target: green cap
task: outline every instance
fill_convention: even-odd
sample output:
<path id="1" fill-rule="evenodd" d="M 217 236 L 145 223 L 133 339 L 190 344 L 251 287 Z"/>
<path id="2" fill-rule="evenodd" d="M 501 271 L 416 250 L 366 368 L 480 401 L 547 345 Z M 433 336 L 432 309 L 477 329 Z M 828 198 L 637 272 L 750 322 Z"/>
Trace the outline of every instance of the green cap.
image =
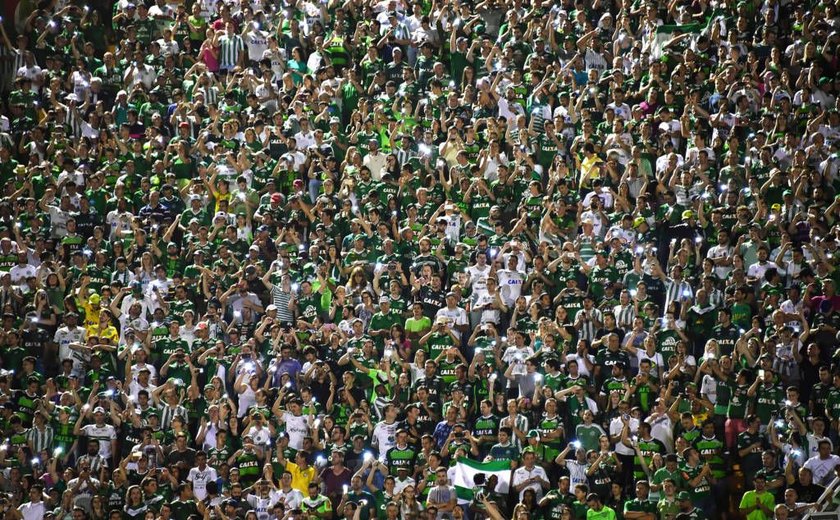
<path id="1" fill-rule="evenodd" d="M 682 491 L 677 494 L 676 498 L 681 501 L 684 500 L 691 500 L 691 498 L 690 494 L 686 491 Z"/>

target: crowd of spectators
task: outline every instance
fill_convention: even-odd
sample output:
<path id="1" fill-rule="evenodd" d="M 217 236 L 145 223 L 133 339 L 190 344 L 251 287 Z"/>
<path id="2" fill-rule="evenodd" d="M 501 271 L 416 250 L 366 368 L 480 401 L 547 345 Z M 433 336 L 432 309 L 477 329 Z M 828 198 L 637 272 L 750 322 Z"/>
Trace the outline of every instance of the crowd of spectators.
<path id="1" fill-rule="evenodd" d="M 0 519 L 120 520 L 509 520 L 799 520 L 808 512 L 835 507 L 830 489 L 840 467 L 840 297 L 839 293 L 840 189 L 840 12 L 832 0 L 282 0 L 24 0 L 0 25 Z M 459 464 L 510 463 L 509 480 L 479 472 L 470 488 L 454 487 Z"/>

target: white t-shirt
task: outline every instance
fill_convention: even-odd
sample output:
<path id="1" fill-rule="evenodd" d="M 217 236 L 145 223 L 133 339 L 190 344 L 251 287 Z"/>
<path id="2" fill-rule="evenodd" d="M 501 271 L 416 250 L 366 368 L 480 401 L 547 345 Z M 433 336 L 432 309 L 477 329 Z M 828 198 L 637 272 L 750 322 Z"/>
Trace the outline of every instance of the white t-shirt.
<path id="1" fill-rule="evenodd" d="M 500 320 L 500 311 L 496 309 L 483 308 L 481 311 L 481 323 L 486 323 L 488 322 L 498 324 Z M 476 308 L 481 308 L 494 303 L 495 301 L 495 296 L 489 294 L 485 291 L 475 299 L 473 306 Z"/>
<path id="2" fill-rule="evenodd" d="M 157 387 L 150 382 L 147 386 L 143 386 L 134 379 L 129 385 L 129 396 L 136 402 L 138 398 L 139 391 L 146 390 L 150 396 Z"/>
<path id="3" fill-rule="evenodd" d="M 666 413 L 654 420 L 649 417 L 644 421 L 651 425 L 651 436 L 660 441 L 665 445 L 667 453 L 674 453 L 673 427 L 673 423 Z"/>
<path id="4" fill-rule="evenodd" d="M 369 154 L 363 159 L 363 164 L 369 168 L 371 172 L 371 177 L 373 180 L 380 181 L 382 177 L 382 171 L 386 164 L 386 157 L 383 153 L 379 152 L 376 154 Z"/>
<path id="5" fill-rule="evenodd" d="M 19 506 L 18 509 L 24 520 L 40 520 L 44 518 L 46 509 L 43 501 L 39 501 L 38 503 L 27 502 Z"/>
<path id="6" fill-rule="evenodd" d="M 710 248 L 707 253 L 706 257 L 713 260 L 720 258 L 727 258 L 732 256 L 733 252 L 733 247 L 726 245 L 717 245 Z M 717 276 L 722 279 L 726 279 L 732 268 L 731 266 L 716 266 L 714 269 Z"/>
<path id="7" fill-rule="evenodd" d="M 193 492 L 198 500 L 203 501 L 207 495 L 206 487 L 208 482 L 217 480 L 217 473 L 215 469 L 207 465 L 204 470 L 201 470 L 197 467 L 193 467 L 190 471 L 186 479 L 192 484 Z"/>
<path id="8" fill-rule="evenodd" d="M 819 452 L 818 447 L 819 442 L 824 440 L 829 442 L 831 446 L 831 450 L 833 451 L 833 444 L 831 440 L 827 437 L 818 437 L 813 433 L 808 433 L 806 436 L 806 440 L 808 448 L 808 452 L 806 454 L 807 458 L 817 457 Z"/>
<path id="9" fill-rule="evenodd" d="M 138 392 L 141 389 L 145 388 L 151 393 L 155 387 L 152 382 L 157 380 L 157 369 L 152 365 L 148 363 L 142 363 L 138 362 L 131 366 L 131 375 L 133 381 L 137 381 L 140 373 L 144 369 L 148 369 L 150 373 L 149 386 L 147 387 L 143 387 L 138 385 L 137 390 Z"/>
<path id="10" fill-rule="evenodd" d="M 700 391 L 712 404 L 716 404 L 717 398 L 717 387 L 715 378 L 709 374 L 705 374 L 703 377 Z"/>
<path id="11" fill-rule="evenodd" d="M 525 364 L 525 360 L 534 355 L 533 349 L 530 347 L 525 347 L 519 348 L 515 346 L 509 346 L 502 355 L 502 361 L 509 365 L 513 364 L 517 365 L 512 369 L 512 374 L 517 375 L 523 375 L 526 371 Z"/>
<path id="12" fill-rule="evenodd" d="M 834 468 L 840 464 L 840 456 L 830 454 L 828 458 L 824 460 L 817 456 L 809 458 L 805 463 L 803 467 L 810 469 L 812 471 L 814 483 L 825 486 L 827 484 L 833 479 L 834 472 Z"/>
<path id="13" fill-rule="evenodd" d="M 623 423 L 620 417 L 615 417 L 610 423 L 609 433 L 611 437 L 619 437 L 623 428 Z M 615 452 L 621 455 L 630 456 L 634 455 L 633 449 L 628 447 L 619 441 L 616 443 Z M 638 432 L 639 424 L 639 420 L 633 417 L 632 416 L 629 420 L 630 431 L 629 436 L 636 435 Z"/>
<path id="14" fill-rule="evenodd" d="M 250 435 L 256 445 L 261 445 L 268 449 L 270 442 L 270 432 L 267 428 L 261 427 L 252 426 L 246 431 L 245 435 Z"/>
<path id="15" fill-rule="evenodd" d="M 754 263 L 749 266 L 747 272 L 747 276 L 750 278 L 756 278 L 762 281 L 765 273 L 770 269 L 780 270 L 774 262 L 766 261 L 763 264 L 759 262 Z"/>

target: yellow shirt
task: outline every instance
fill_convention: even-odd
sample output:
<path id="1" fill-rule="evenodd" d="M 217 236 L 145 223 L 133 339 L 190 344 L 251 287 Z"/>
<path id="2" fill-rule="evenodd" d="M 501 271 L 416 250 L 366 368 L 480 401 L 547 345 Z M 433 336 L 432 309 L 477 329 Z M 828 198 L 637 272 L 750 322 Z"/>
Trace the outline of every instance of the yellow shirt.
<path id="1" fill-rule="evenodd" d="M 760 502 L 764 504 L 771 512 L 775 506 L 774 496 L 770 492 L 766 491 L 759 494 L 755 490 L 751 490 L 744 493 L 739 507 L 742 509 L 750 509 L 756 506 Z M 746 516 L 747 520 L 767 520 L 771 517 L 767 516 L 764 511 L 760 509 L 756 509 Z"/>
<path id="2" fill-rule="evenodd" d="M 590 187 L 593 180 L 600 177 L 600 170 L 597 164 L 604 162 L 595 153 L 591 157 L 583 159 L 580 164 L 580 187 Z"/>
<path id="3" fill-rule="evenodd" d="M 88 336 L 94 335 L 99 337 L 101 340 L 105 339 L 109 340 L 109 344 L 114 345 L 118 345 L 119 334 L 116 329 L 113 325 L 109 325 L 103 329 L 98 325 L 93 327 L 88 328 Z"/>
<path id="4" fill-rule="evenodd" d="M 291 473 L 292 477 L 291 487 L 298 490 L 305 495 L 303 496 L 308 496 L 308 488 L 309 484 L 315 477 L 315 468 L 311 466 L 305 469 L 301 469 L 296 463 L 291 462 L 287 462 L 285 469 Z"/>
<path id="5" fill-rule="evenodd" d="M 86 330 L 88 336 L 90 336 L 93 331 L 98 331 L 99 327 L 99 316 L 102 308 L 98 306 L 94 309 L 86 300 L 78 299 L 80 300 L 78 305 L 84 313 L 85 316 L 82 324 Z"/>

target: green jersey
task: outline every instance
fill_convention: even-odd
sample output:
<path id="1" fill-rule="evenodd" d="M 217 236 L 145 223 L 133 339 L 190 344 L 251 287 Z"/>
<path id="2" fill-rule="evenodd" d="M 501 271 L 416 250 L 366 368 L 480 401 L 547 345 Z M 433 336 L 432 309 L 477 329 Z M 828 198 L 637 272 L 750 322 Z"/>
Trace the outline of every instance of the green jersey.
<path id="1" fill-rule="evenodd" d="M 436 359 L 442 352 L 451 347 L 454 346 L 452 338 L 448 333 L 433 332 L 430 336 L 424 348 L 428 354 L 427 359 Z"/>
<path id="2" fill-rule="evenodd" d="M 661 353 L 664 361 L 664 367 L 668 367 L 668 362 L 671 357 L 676 354 L 676 347 L 677 343 L 680 339 L 679 335 L 674 331 L 670 330 L 662 330 L 656 334 L 657 348 L 657 352 Z"/>
<path id="3" fill-rule="evenodd" d="M 634 478 L 638 480 L 645 479 L 646 474 L 642 466 L 649 467 L 654 455 L 658 453 L 663 456 L 666 454 L 666 449 L 664 444 L 659 440 L 652 437 L 648 440 L 645 440 L 640 437 L 638 441 L 639 451 L 641 451 L 642 457 L 638 457 L 638 453 L 634 455 L 634 466 L 633 470 Z"/>
<path id="4" fill-rule="evenodd" d="M 836 419 L 840 418 L 840 389 L 836 388 L 831 388 L 828 392 L 827 397 L 825 401 L 825 408 L 826 414 L 830 416 L 832 419 Z"/>
<path id="5" fill-rule="evenodd" d="M 473 424 L 472 429 L 472 435 L 478 438 L 486 437 L 490 438 L 479 441 L 479 448 L 483 450 L 488 450 L 495 442 L 499 426 L 499 418 L 492 414 L 491 415 L 478 417 Z"/>
<path id="6" fill-rule="evenodd" d="M 675 499 L 670 499 L 666 497 L 662 497 L 657 503 L 658 520 L 673 520 L 680 511 L 679 502 Z"/>
<path id="7" fill-rule="evenodd" d="M 762 384 L 757 388 L 755 396 L 755 412 L 761 420 L 763 424 L 767 424 L 770 420 L 773 413 L 779 411 L 784 401 L 785 397 L 784 391 L 780 385 L 772 382 L 771 385 Z"/>
<path id="8" fill-rule="evenodd" d="M 733 385 L 729 379 L 720 379 L 715 377 L 711 377 L 711 383 L 715 388 L 715 393 L 716 397 L 714 405 L 714 415 L 719 416 L 725 416 L 727 412 L 729 403 L 731 402 L 732 389 Z"/>
<path id="9" fill-rule="evenodd" d="M 408 446 L 403 447 L 395 446 L 386 452 L 385 457 L 386 462 L 385 463 L 388 468 L 391 475 L 396 476 L 399 468 L 402 467 L 409 468 L 409 472 L 411 473 L 414 467 L 414 463 L 417 455 L 415 450 Z"/>
<path id="10" fill-rule="evenodd" d="M 191 500 L 182 501 L 180 500 L 176 500 L 170 503 L 171 517 L 174 520 L 187 520 L 192 515 L 197 515 L 198 511 L 195 501 Z"/>
<path id="11" fill-rule="evenodd" d="M 567 493 L 565 494 L 561 493 L 558 489 L 553 489 L 546 494 L 544 499 L 547 503 L 546 507 L 542 508 L 544 513 L 544 517 L 548 520 L 562 520 L 564 509 L 571 507 L 574 501 L 574 496 Z"/>
<path id="12" fill-rule="evenodd" d="M 243 486 L 252 486 L 260 477 L 262 469 L 257 455 L 253 452 L 248 452 L 243 450 L 235 459 L 235 463 L 240 471 L 240 480 L 243 484 Z"/>
<path id="13" fill-rule="evenodd" d="M 667 467 L 662 467 L 653 474 L 652 480 L 652 484 L 659 486 L 661 486 L 665 480 L 670 479 L 674 481 L 677 489 L 682 489 L 685 487 L 681 471 L 677 468 L 673 471 L 668 470 Z M 651 497 L 658 497 L 662 495 L 660 491 L 651 491 Z"/>
<path id="14" fill-rule="evenodd" d="M 556 415 L 550 417 L 545 414 L 544 413 L 534 427 L 540 432 L 541 437 L 545 438 L 545 436 L 558 431 L 563 428 L 563 422 L 560 416 Z M 561 436 L 554 439 L 544 441 L 544 444 L 550 448 L 562 450 L 562 449 L 566 444 L 563 434 Z"/>
<path id="15" fill-rule="evenodd" d="M 604 430 L 597 424 L 594 423 L 590 425 L 580 424 L 575 428 L 575 438 L 581 443 L 581 447 L 586 451 L 593 450 L 598 450 L 600 437 L 605 434 Z"/>
<path id="16" fill-rule="evenodd" d="M 641 500 L 635 497 L 634 499 L 625 501 L 624 506 L 624 513 L 633 512 L 643 512 L 656 514 L 657 510 L 657 504 L 649 499 Z"/>
<path id="17" fill-rule="evenodd" d="M 751 450 L 746 453 L 741 459 L 741 466 L 744 473 L 749 475 L 753 474 L 762 467 L 762 453 L 767 447 L 768 443 L 765 436 L 758 432 L 754 434 L 747 430 L 738 434 L 736 450 L 740 451 L 753 445 Z"/>
<path id="18" fill-rule="evenodd" d="M 747 411 L 747 405 L 748 399 L 747 390 L 749 389 L 749 385 L 744 384 L 731 387 L 731 393 L 727 411 L 727 417 L 733 419 L 745 419 Z"/>
<path id="19" fill-rule="evenodd" d="M 608 282 L 614 282 L 618 280 L 618 272 L 611 266 L 609 266 L 602 268 L 596 265 L 589 273 L 589 282 L 588 286 L 590 295 L 594 297 L 596 301 L 600 301 L 604 294 L 604 288 Z"/>
<path id="20" fill-rule="evenodd" d="M 703 499 L 711 495 L 711 484 L 708 478 L 703 476 L 695 486 L 688 486 L 692 499 L 696 500 Z M 702 462 L 694 467 L 686 465 L 682 466 L 683 478 L 687 483 L 699 476 L 704 466 Z"/>
<path id="21" fill-rule="evenodd" d="M 512 443 L 509 442 L 505 445 L 498 443 L 493 446 L 490 451 L 490 456 L 493 460 L 500 461 L 506 460 L 510 461 L 519 460 L 519 449 Z"/>
<path id="22" fill-rule="evenodd" d="M 709 438 L 701 436 L 695 440 L 694 445 L 699 452 L 704 461 L 711 466 L 713 476 L 717 479 L 726 477 L 725 464 L 723 458 L 723 454 L 725 447 L 723 442 L 715 437 Z"/>

